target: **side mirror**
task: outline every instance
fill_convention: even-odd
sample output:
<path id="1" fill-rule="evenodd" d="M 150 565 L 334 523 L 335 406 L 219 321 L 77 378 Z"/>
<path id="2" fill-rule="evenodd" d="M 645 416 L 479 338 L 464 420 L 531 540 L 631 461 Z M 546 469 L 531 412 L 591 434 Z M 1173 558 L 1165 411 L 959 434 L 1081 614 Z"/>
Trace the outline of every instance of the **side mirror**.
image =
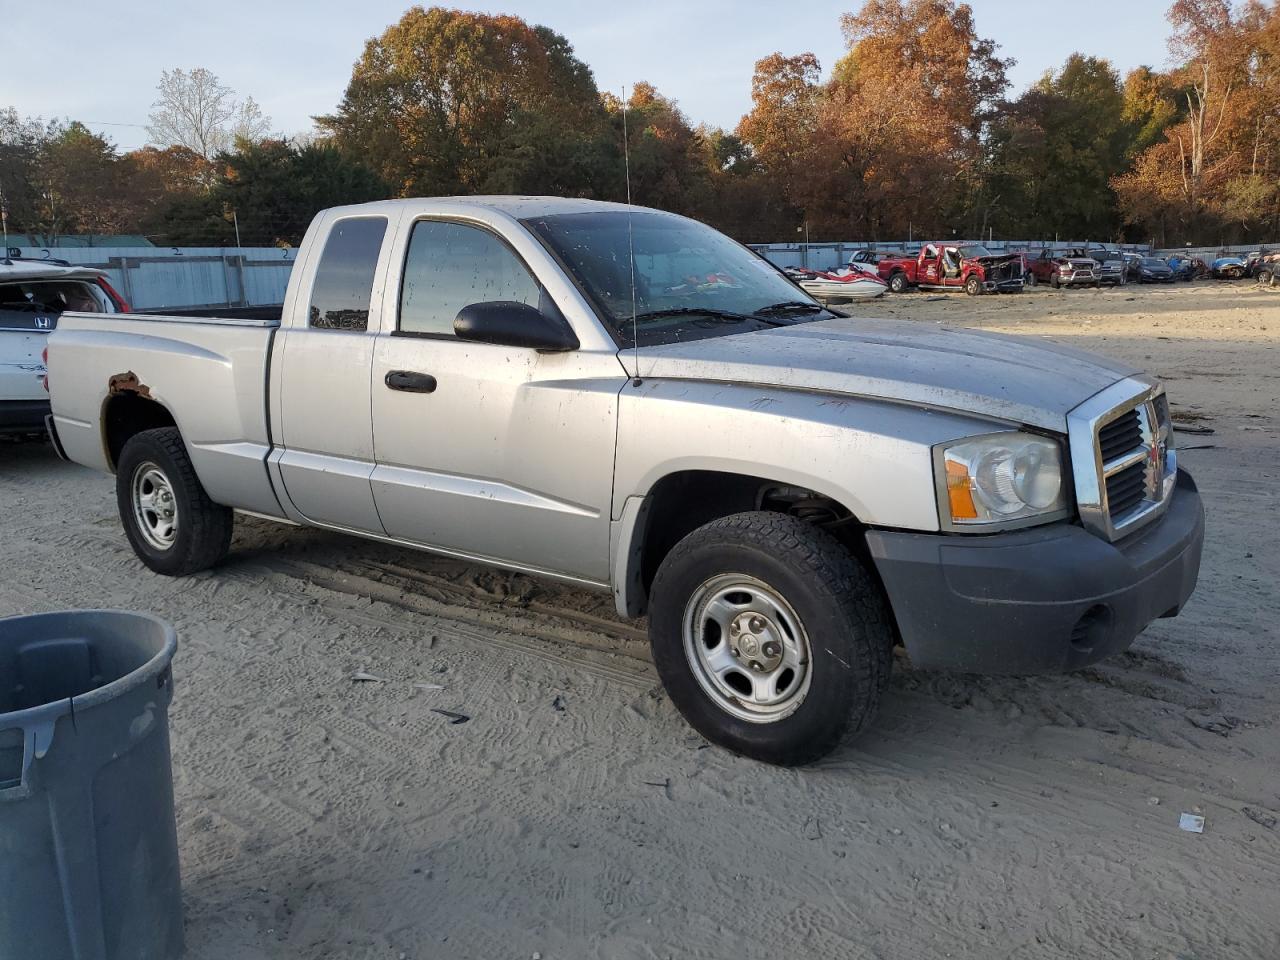
<path id="1" fill-rule="evenodd" d="M 568 322 L 561 316 L 549 316 L 535 306 L 513 301 L 491 301 L 468 305 L 459 312 L 454 322 L 454 332 L 460 339 L 506 346 L 530 348 L 546 352 L 558 352 L 576 350 L 581 345 Z"/>

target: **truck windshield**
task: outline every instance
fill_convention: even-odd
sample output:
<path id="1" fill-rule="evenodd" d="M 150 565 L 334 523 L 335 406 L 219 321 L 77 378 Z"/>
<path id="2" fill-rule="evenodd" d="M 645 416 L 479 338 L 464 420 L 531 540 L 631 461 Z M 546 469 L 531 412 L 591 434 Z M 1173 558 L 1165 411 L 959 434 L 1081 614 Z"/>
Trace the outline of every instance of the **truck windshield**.
<path id="1" fill-rule="evenodd" d="M 992 256 L 991 252 L 984 246 L 979 244 L 974 244 L 970 245 L 964 245 L 959 247 L 960 255 L 964 258 L 975 258 Z"/>
<path id="2" fill-rule="evenodd" d="M 830 313 L 768 262 L 711 227 L 682 217 L 651 211 L 612 211 L 544 216 L 522 221 L 548 246 L 580 284 L 621 346 L 652 345 L 758 330 L 784 323 L 802 322 L 827 317 Z M 634 260 L 634 339 L 633 334 L 632 256 Z"/>

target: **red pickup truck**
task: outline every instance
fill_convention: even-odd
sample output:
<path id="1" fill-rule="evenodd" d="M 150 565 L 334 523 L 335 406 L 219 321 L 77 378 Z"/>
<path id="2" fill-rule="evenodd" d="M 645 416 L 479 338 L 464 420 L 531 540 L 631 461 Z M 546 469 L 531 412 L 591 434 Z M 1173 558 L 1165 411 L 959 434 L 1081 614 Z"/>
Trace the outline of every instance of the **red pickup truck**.
<path id="1" fill-rule="evenodd" d="M 890 257 L 880 261 L 877 270 L 893 293 L 903 293 L 915 287 L 923 289 L 963 289 L 969 296 L 987 292 L 1020 292 L 1023 287 L 1023 258 L 1021 254 L 994 255 L 979 243 L 948 244 L 932 242 L 925 244 L 916 257 Z"/>

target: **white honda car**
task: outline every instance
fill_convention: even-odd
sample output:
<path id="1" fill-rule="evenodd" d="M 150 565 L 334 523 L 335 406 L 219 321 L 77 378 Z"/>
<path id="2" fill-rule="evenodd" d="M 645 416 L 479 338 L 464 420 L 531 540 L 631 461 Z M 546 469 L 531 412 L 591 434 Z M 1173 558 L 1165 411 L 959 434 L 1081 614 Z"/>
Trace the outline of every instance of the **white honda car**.
<path id="1" fill-rule="evenodd" d="M 46 338 L 56 327 L 61 313 L 71 310 L 84 311 L 127 312 L 128 305 L 108 284 L 102 271 L 92 268 L 72 266 L 63 261 L 0 257 L 0 437 L 43 436 L 49 408 L 44 352 Z"/>

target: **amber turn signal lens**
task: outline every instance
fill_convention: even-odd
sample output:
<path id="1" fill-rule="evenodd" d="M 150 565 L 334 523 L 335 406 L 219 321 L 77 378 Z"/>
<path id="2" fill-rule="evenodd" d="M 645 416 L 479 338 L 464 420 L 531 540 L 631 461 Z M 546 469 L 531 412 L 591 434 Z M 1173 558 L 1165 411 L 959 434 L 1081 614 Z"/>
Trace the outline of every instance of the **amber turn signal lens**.
<path id="1" fill-rule="evenodd" d="M 953 461 L 947 461 L 946 466 L 947 487 L 952 520 L 977 519 L 978 513 L 973 498 L 967 469 L 963 464 Z"/>

